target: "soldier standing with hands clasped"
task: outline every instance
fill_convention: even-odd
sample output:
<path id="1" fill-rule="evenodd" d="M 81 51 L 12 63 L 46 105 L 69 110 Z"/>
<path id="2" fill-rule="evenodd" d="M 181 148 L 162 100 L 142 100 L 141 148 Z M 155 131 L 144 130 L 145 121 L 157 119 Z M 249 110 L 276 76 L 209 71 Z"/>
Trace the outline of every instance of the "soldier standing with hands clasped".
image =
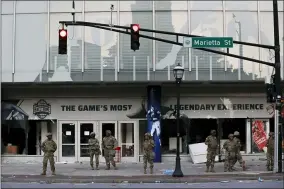
<path id="1" fill-rule="evenodd" d="M 94 170 L 93 161 L 94 156 L 95 156 L 96 170 L 99 170 L 98 165 L 99 167 L 99 155 L 101 155 L 101 153 L 99 141 L 97 138 L 94 137 L 96 136 L 95 132 L 92 132 L 90 135 L 91 138 L 88 141 L 89 145 L 90 159 L 90 163 L 92 170 Z"/>
<path id="2" fill-rule="evenodd" d="M 240 152 L 241 146 L 241 142 L 239 138 L 240 134 L 238 131 L 235 131 L 234 134 L 234 140 L 236 144 L 236 157 L 234 161 L 233 162 L 233 167 L 237 161 L 238 161 L 240 165 L 243 169 L 244 171 L 245 169 L 245 161 L 243 161 L 242 156 Z"/>
<path id="3" fill-rule="evenodd" d="M 153 161 L 155 156 L 155 152 L 154 154 L 153 150 L 155 146 L 154 141 L 152 138 L 150 133 L 145 133 L 145 137 L 143 145 L 144 152 L 143 157 L 144 173 L 145 174 L 147 174 L 147 161 L 150 165 L 150 174 L 153 174 L 153 169 L 154 165 Z"/>
<path id="4" fill-rule="evenodd" d="M 206 168 L 207 166 L 206 172 L 209 172 L 209 167 L 210 169 L 211 167 L 210 172 L 215 172 L 214 167 L 215 159 L 217 152 L 218 144 L 216 135 L 216 131 L 215 130 L 211 130 L 211 135 L 210 135 L 206 138 L 205 143 L 207 146 L 207 157 Z"/>
<path id="5" fill-rule="evenodd" d="M 233 170 L 233 164 L 235 160 L 236 156 L 237 146 L 235 141 L 234 140 L 234 136 L 233 134 L 229 134 L 228 137 L 229 139 L 224 143 L 223 147 L 226 151 L 225 155 L 224 170 L 226 173 L 227 171 L 232 172 Z"/>
<path id="6" fill-rule="evenodd" d="M 274 163 L 274 132 L 270 132 L 269 135 L 269 139 L 267 141 L 267 145 L 266 143 L 267 149 L 267 171 L 273 171 Z"/>
<path id="7" fill-rule="evenodd" d="M 115 152 L 115 148 L 118 146 L 117 141 L 115 137 L 111 136 L 111 131 L 109 130 L 106 131 L 106 135 L 103 139 L 102 144 L 103 154 L 105 158 L 106 164 L 106 170 L 110 170 L 110 163 L 112 164 L 115 170 L 117 169 L 116 164 L 114 160 Z"/>
<path id="8" fill-rule="evenodd" d="M 51 133 L 47 133 L 47 139 L 42 143 L 41 147 L 43 152 L 44 152 L 43 165 L 43 171 L 41 175 L 46 175 L 46 172 L 48 160 L 49 160 L 52 173 L 52 175 L 55 175 L 55 168 L 54 153 L 57 149 L 57 145 L 52 139 L 52 135 Z"/>

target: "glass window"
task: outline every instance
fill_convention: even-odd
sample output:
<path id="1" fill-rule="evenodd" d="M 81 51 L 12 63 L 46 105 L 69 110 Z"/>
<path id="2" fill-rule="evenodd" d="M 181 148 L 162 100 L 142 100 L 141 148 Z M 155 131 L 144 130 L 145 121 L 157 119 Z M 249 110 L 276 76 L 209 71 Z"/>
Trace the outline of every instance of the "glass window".
<path id="1" fill-rule="evenodd" d="M 46 43 L 47 29 L 46 31 L 47 23 L 47 14 L 16 14 L 16 28 L 15 51 L 15 74 L 14 78 L 15 82 L 34 82 L 40 74 L 43 67 L 46 61 Z M 58 35 L 57 37 L 57 44 L 58 42 Z"/>
<path id="2" fill-rule="evenodd" d="M 2 17 L 2 26 L 1 24 L 2 36 L 2 47 L 6 47 L 5 48 L 1 48 L 2 51 L 1 56 L 2 54 L 1 61 L 2 63 L 1 78 L 3 82 L 12 82 L 13 62 L 13 34 L 12 36 L 13 30 L 13 15 L 1 15 Z M 3 3 L 9 3 L 11 2 L 5 1 L 0 1 Z"/>
<path id="3" fill-rule="evenodd" d="M 135 55 L 135 66 L 136 70 L 143 71 L 143 70 L 146 71 L 147 67 L 147 58 L 148 56 L 151 61 L 152 59 L 152 40 L 149 40 L 144 38 L 140 38 L 140 50 L 135 52 L 131 50 L 130 43 L 130 36 L 125 34 L 119 34 L 120 40 L 120 68 L 123 72 L 123 70 L 128 71 L 131 76 L 133 75 L 133 65 L 134 63 L 133 58 Z M 135 23 L 140 24 L 140 28 L 145 28 L 152 29 L 152 12 L 121 12 L 120 15 L 120 25 L 126 26 L 130 26 L 130 24 Z M 152 36 L 152 34 L 148 32 L 144 32 L 140 31 L 139 33 L 145 35 Z M 143 3 L 148 1 L 137 1 L 137 3 L 139 2 Z M 145 73 L 145 79 L 147 75 L 146 72 Z M 150 64 L 150 67 L 152 67 L 152 64 Z M 127 2 L 129 1 L 125 1 L 125 3 Z"/>
<path id="4" fill-rule="evenodd" d="M 117 55 L 117 32 L 108 31 L 106 30 L 88 27 L 85 27 L 85 70 L 100 70 L 102 66 L 104 70 L 112 69 L 113 71 L 115 68 L 115 58 Z M 107 24 L 110 24 L 111 21 L 109 12 L 100 12 L 96 13 L 85 13 L 85 20 L 88 22 L 95 22 Z M 117 23 L 117 16 L 115 11 L 112 16 L 113 16 L 112 21 L 115 26 Z M 112 77 L 114 74 L 114 72 L 111 72 Z M 96 2 L 91 2 L 94 3 Z"/>
<path id="5" fill-rule="evenodd" d="M 250 11 L 257 11 L 257 1 L 225 1 L 225 6 L 226 10 L 233 10 Z"/>
<path id="6" fill-rule="evenodd" d="M 223 9 L 222 2 L 223 1 L 219 1 L 215 0 L 217 1 L 189 1 L 191 10 L 207 10 L 205 11 L 212 10 L 221 10 Z"/>
<path id="7" fill-rule="evenodd" d="M 273 32 L 274 34 L 273 23 L 273 12 L 260 12 L 260 43 L 263 44 L 270 45 L 274 45 L 274 37 Z M 282 79 L 283 77 L 283 71 L 284 51 L 283 47 L 284 39 L 283 26 L 284 28 L 283 21 L 284 23 L 283 16 L 283 12 L 279 12 L 279 26 L 280 46 L 280 59 L 282 64 L 281 65 L 282 70 L 281 73 Z M 261 60 L 267 61 L 269 62 L 273 62 L 275 61 L 274 56 L 274 51 L 266 49 L 260 48 L 261 56 Z M 272 74 L 273 68 L 268 66 L 262 65 L 261 66 L 261 73 L 261 77 L 268 77 L 270 80 L 270 75 Z"/>
<path id="8" fill-rule="evenodd" d="M 48 1 L 16 1 L 16 13 L 47 13 Z"/>
<path id="9" fill-rule="evenodd" d="M 70 73 L 70 68 L 72 72 L 81 71 L 82 65 L 81 66 L 82 54 L 82 28 L 77 26 L 68 26 L 68 36 L 67 43 L 68 55 L 58 55 L 58 31 L 61 26 L 59 25 L 59 21 L 67 20 L 71 20 L 71 13 L 51 13 L 50 16 L 50 42 L 49 51 L 50 49 L 49 58 L 49 71 L 51 71 L 49 81 L 71 81 L 75 80 L 74 76 Z M 81 21 L 82 15 L 77 12 L 76 17 L 76 21 Z M 46 70 L 48 66 L 44 65 L 44 70 Z M 63 0 L 62 3 L 66 3 Z"/>
<path id="10" fill-rule="evenodd" d="M 234 40 L 240 41 L 244 41 L 254 43 L 258 43 L 258 25 L 257 14 L 256 12 L 232 11 L 226 11 L 226 35 L 234 38 Z M 232 73 L 232 79 L 236 81 L 239 77 L 242 80 L 252 80 L 253 78 L 257 79 L 259 78 L 263 78 L 263 71 L 260 75 L 261 65 L 245 60 L 227 57 L 227 63 L 228 67 Z M 259 48 L 243 45 L 234 44 L 234 48 L 230 48 L 230 53 L 247 57 L 257 59 L 259 59 Z"/>
<path id="11" fill-rule="evenodd" d="M 225 80 L 225 71 L 224 67 L 225 65 L 225 61 L 224 56 L 194 49 L 191 49 L 191 67 L 193 72 L 189 72 L 189 77 L 194 77 L 191 79 L 206 80 L 210 80 L 210 61 L 212 61 L 212 80 Z M 223 37 L 223 13 L 220 11 L 191 11 L 191 33 L 194 35 L 206 36 L 211 37 Z M 218 49 L 214 48 L 214 50 L 224 50 L 222 49 Z"/>
<path id="12" fill-rule="evenodd" d="M 260 11 L 273 11 L 273 2 L 271 1 L 259 1 L 259 7 Z M 281 0 L 279 0 L 278 3 L 278 11 L 284 11 L 284 2 Z"/>
<path id="13" fill-rule="evenodd" d="M 137 0 L 135 1 L 119 1 L 120 11 L 147 11 L 152 10 L 152 1 L 141 1 Z"/>
<path id="14" fill-rule="evenodd" d="M 71 19 L 71 14 L 70 14 L 72 11 L 72 2 L 71 0 L 68 0 L 64 1 L 52 1 L 48 2 L 50 3 L 50 12 L 56 12 L 60 13 L 65 12 L 67 13 L 68 11 L 69 19 L 67 20 L 71 20 L 70 17 Z M 75 8 L 76 12 L 82 12 L 83 8 L 83 5 L 84 1 L 75 1 Z"/>
<path id="15" fill-rule="evenodd" d="M 121 135 L 120 133 L 121 138 L 122 152 L 122 157 L 134 157 L 134 124 L 132 123 L 121 123 L 120 127 L 121 131 Z"/>
<path id="16" fill-rule="evenodd" d="M 118 2 L 120 1 L 84 1 L 85 5 L 85 11 L 86 13 L 91 12 L 97 11 L 100 12 L 104 11 L 108 11 L 112 10 L 110 8 L 111 5 L 115 5 L 113 7 L 113 11 L 115 11 L 116 13 L 118 6 Z M 110 17 L 110 13 L 109 11 L 109 15 Z"/>
<path id="17" fill-rule="evenodd" d="M 188 48 L 184 48 L 181 46 L 179 46 L 162 42 L 156 42 L 156 70 L 166 72 L 159 80 L 168 80 L 167 75 L 168 67 L 170 67 L 170 70 L 173 70 L 177 63 L 184 63 L 183 67 L 188 68 Z M 156 29 L 164 31 L 184 33 L 188 33 L 187 11 L 156 11 Z M 156 34 L 156 37 L 174 41 L 176 41 L 176 36 L 172 35 Z M 179 37 L 179 42 L 183 43 L 183 37 Z M 170 74 L 173 81 L 174 79 L 173 74 Z"/>
<path id="18" fill-rule="evenodd" d="M 94 127 L 92 123 L 81 123 L 80 126 L 80 143 L 83 144 L 81 143 L 86 144 L 88 144 L 88 141 L 90 137 L 90 133 L 94 132 L 93 131 L 93 127 Z"/>
<path id="19" fill-rule="evenodd" d="M 71 123 L 63 123 L 62 126 L 62 144 L 75 144 L 75 125 Z"/>
<path id="20" fill-rule="evenodd" d="M 169 11 L 173 10 L 177 10 L 179 11 L 183 10 L 187 10 L 188 7 L 187 6 L 188 2 L 186 1 L 154 1 L 155 3 L 155 10 L 169 10 Z"/>
<path id="21" fill-rule="evenodd" d="M 14 1 L 1 1 L 1 7 L 2 5 L 1 9 L 1 13 L 4 14 L 13 14 L 14 10 Z M 3 20 L 3 17 L 2 18 Z"/>

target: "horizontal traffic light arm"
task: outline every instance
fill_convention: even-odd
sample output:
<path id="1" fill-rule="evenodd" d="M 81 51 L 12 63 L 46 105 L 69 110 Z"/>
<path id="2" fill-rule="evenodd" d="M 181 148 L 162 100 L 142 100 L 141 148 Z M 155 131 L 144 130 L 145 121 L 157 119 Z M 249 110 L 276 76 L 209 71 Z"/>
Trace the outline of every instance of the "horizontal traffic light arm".
<path id="1" fill-rule="evenodd" d="M 141 28 L 138 30 L 146 32 L 158 33 L 161 34 L 172 35 L 186 37 L 207 37 L 205 36 L 201 36 L 188 34 L 180 33 L 170 32 L 158 30 L 154 30 L 150 29 Z M 235 41 L 234 39 L 233 43 L 238 44 L 244 45 L 251 46 L 268 49 L 275 49 L 275 46 L 267 45 L 252 43 L 239 41 Z M 76 23 L 86 24 L 88 24 L 86 23 L 95 25 L 100 26 L 110 27 L 110 25 L 109 24 L 105 24 L 92 22 L 88 22 L 76 21 Z M 116 28 L 129 30 L 131 28 L 126 26 L 112 25 L 112 28 Z M 74 25 L 74 22 L 70 21 L 60 21 L 61 24 L 65 24 L 66 26 L 70 25 Z"/>
<path id="2" fill-rule="evenodd" d="M 131 33 L 127 31 L 123 31 L 118 29 L 114 29 L 114 25 L 110 26 L 109 24 L 105 24 L 88 22 L 84 22 L 78 21 L 79 22 L 65 21 L 61 21 L 58 23 L 68 26 L 68 25 L 79 26 L 84 26 L 97 28 L 116 32 L 131 35 Z M 245 60 L 262 64 L 270 66 L 275 67 L 275 64 L 270 62 L 263 61 L 251 58 L 241 56 L 224 52 L 205 48 L 194 48 L 196 49 L 204 51 L 222 55 L 231 57 Z M 183 46 L 183 43 L 181 43 L 169 40 L 159 38 L 140 34 L 139 33 L 139 37 L 158 41 L 176 45 Z M 168 32 L 172 34 L 169 35 L 173 35 L 180 36 L 195 37 L 192 35 L 184 34 Z M 122 26 L 116 26 L 116 28 L 130 30 L 130 27 Z M 257 47 L 259 47 L 262 45 L 250 43 L 248 44 L 252 44 Z M 141 32 L 146 30 L 145 28 L 144 30 L 140 28 Z M 156 30 L 150 30 L 155 33 Z M 244 43 L 246 42 L 242 42 L 240 43 Z M 262 48 L 266 48 L 268 47 L 264 47 Z"/>

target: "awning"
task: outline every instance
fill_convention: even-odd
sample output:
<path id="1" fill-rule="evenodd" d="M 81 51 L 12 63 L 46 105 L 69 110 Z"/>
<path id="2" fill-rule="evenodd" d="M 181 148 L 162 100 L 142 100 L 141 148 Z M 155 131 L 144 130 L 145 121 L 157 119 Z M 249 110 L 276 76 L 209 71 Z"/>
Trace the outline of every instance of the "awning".
<path id="1" fill-rule="evenodd" d="M 1 102 L 1 120 L 28 120 L 28 114 L 19 107 L 11 103 Z"/>

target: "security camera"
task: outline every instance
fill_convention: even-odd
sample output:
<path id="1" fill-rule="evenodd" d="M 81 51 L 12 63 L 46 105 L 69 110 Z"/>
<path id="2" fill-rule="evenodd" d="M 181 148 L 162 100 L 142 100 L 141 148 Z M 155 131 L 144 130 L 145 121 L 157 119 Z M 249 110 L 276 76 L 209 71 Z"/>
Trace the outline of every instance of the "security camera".
<path id="1" fill-rule="evenodd" d="M 110 9 L 113 10 L 114 9 L 114 5 L 112 3 Z"/>

